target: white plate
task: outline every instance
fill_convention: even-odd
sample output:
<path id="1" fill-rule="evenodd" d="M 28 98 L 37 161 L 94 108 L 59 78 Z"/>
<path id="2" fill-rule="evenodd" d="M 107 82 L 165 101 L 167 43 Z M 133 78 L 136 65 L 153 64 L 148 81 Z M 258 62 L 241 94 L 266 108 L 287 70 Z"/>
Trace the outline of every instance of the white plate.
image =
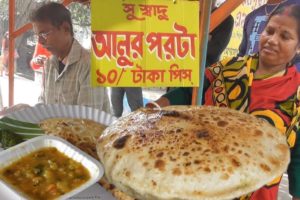
<path id="1" fill-rule="evenodd" d="M 1 152 L 0 153 L 0 169 L 5 167 L 9 165 L 13 162 L 41 148 L 46 147 L 54 147 L 58 149 L 58 150 L 66 155 L 70 158 L 80 163 L 90 172 L 91 178 L 85 183 L 73 190 L 63 195 L 58 198 L 59 200 L 63 200 L 68 198 L 86 189 L 90 186 L 97 182 L 103 176 L 104 172 L 102 165 L 96 160 L 87 154 L 71 144 L 64 140 L 58 137 L 52 136 L 40 136 L 33 139 L 27 141 Z M 9 189 L 7 192 L 7 196 L 10 196 L 12 192 L 16 197 L 21 198 L 25 198 L 23 194 L 15 189 L 4 181 L 0 179 L 0 183 L 6 185 Z M 7 191 L 1 191 L 5 193 Z"/>
<path id="2" fill-rule="evenodd" d="M 29 107 L 22 110 L 11 113 L 5 116 L 6 117 L 14 119 L 20 121 L 32 123 L 37 124 L 46 119 L 51 118 L 74 118 L 89 119 L 94 121 L 108 126 L 116 120 L 116 118 L 110 114 L 90 107 L 81 106 L 77 105 L 65 105 L 51 104 L 47 105 L 43 104 L 39 104 L 33 107 Z M 20 125 L 16 122 L 10 120 L 8 121 L 4 121 L 0 120 L 1 127 L 5 127 L 13 132 L 20 135 L 23 139 L 27 139 L 42 135 L 43 135 L 43 130 L 38 127 L 32 128 L 32 126 Z"/>
<path id="3" fill-rule="evenodd" d="M 109 125 L 114 122 L 116 118 L 110 114 L 93 108 L 83 106 L 73 105 L 59 105 L 55 104 L 51 105 L 39 104 L 38 105 L 14 112 L 5 116 L 7 117 L 26 122 L 34 123 L 38 123 L 45 119 L 56 117 L 80 118 L 93 120 L 93 121 L 101 123 L 105 125 Z M 89 194 L 87 199 L 116 200 L 112 195 L 97 184 L 95 184 L 97 188 L 101 187 L 101 190 L 91 190 L 90 188 L 86 189 L 87 193 L 80 193 L 72 198 L 79 199 L 84 199 L 88 196 L 81 197 L 82 194 L 86 195 Z M 4 199 L 7 200 L 19 200 L 22 198 L 16 198 L 16 194 L 7 190 L 7 187 L 0 182 L 0 200 Z M 15 126 L 14 123 L 9 125 Z M 0 145 L 0 153 L 1 151 L 1 143 Z M 17 134 L 23 134 L 17 132 Z M 17 126 L 16 126 L 16 127 L 21 128 Z M 29 133 L 22 133 L 27 134 Z M 101 198 L 98 197 L 101 196 Z"/>
<path id="4" fill-rule="evenodd" d="M 90 119 L 105 125 L 109 125 L 117 119 L 110 114 L 100 110 L 89 107 L 76 105 L 71 105 L 51 104 L 38 104 L 38 105 L 14 112 L 5 116 L 22 121 L 33 123 L 38 123 L 42 120 L 55 117 L 64 117 L 77 118 Z"/>

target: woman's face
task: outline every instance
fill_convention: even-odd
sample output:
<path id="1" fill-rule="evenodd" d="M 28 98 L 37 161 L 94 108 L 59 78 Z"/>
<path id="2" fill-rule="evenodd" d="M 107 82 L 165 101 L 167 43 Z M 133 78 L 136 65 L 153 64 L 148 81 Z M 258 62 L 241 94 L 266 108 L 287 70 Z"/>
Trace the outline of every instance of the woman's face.
<path id="1" fill-rule="evenodd" d="M 270 20 L 266 26 L 264 31 L 262 33 L 260 39 L 259 48 L 259 52 L 260 60 L 265 64 L 272 66 L 285 65 L 291 61 L 294 57 L 297 51 L 300 47 L 300 43 L 297 31 L 297 21 L 292 17 L 285 15 L 274 15 Z"/>

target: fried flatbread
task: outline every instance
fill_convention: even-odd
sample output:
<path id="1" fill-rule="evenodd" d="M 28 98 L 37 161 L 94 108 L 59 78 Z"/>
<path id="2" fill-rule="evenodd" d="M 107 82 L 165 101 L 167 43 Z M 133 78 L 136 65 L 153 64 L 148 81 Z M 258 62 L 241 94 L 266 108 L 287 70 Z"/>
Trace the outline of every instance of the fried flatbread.
<path id="1" fill-rule="evenodd" d="M 290 154 L 286 139 L 279 131 L 267 122 L 250 115 L 226 108 L 189 106 L 171 106 L 159 111 L 148 109 L 142 109 L 134 112 L 120 119 L 105 130 L 98 140 L 97 151 L 101 161 L 104 165 L 106 178 L 120 190 L 135 198 L 144 200 L 151 199 L 163 200 L 176 199 L 200 199 L 204 200 L 231 199 L 258 189 L 283 173 L 287 168 L 289 162 Z"/>
<path id="2" fill-rule="evenodd" d="M 108 191 L 118 200 L 135 200 L 135 199 L 121 191 L 112 184 L 108 182 L 106 178 L 104 177 L 103 176 L 99 182 L 100 185 Z"/>
<path id="3" fill-rule="evenodd" d="M 40 127 L 44 130 L 46 134 L 58 136 L 68 141 L 82 150 L 96 158 L 97 158 L 96 147 L 96 141 L 106 127 L 107 126 L 88 119 L 68 118 L 50 118 L 40 122 Z"/>

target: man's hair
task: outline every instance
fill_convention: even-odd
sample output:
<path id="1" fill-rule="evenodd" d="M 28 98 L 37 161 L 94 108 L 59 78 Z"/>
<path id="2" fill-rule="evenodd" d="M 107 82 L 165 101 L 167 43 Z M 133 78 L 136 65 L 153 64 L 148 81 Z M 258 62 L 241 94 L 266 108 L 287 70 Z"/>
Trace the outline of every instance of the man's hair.
<path id="1" fill-rule="evenodd" d="M 73 29 L 70 11 L 63 5 L 59 3 L 51 2 L 44 4 L 32 12 L 30 16 L 30 21 L 33 22 L 49 22 L 54 26 L 58 28 L 64 23 L 62 22 L 66 22 L 69 24 L 70 28 L 70 32 L 73 37 Z"/>
<path id="2" fill-rule="evenodd" d="M 289 6 L 284 6 L 279 9 L 274 11 L 270 16 L 268 20 L 269 21 L 273 16 L 280 15 L 285 15 L 294 18 L 297 22 L 297 29 L 298 39 L 300 42 L 300 5 L 293 4 Z"/>

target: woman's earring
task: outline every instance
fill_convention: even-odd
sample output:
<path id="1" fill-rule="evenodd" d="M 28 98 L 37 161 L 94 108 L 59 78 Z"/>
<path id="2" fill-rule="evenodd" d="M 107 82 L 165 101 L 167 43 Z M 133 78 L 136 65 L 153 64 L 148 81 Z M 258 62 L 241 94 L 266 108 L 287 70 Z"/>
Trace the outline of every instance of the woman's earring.
<path id="1" fill-rule="evenodd" d="M 300 53 L 300 47 L 298 47 L 296 51 L 296 53 L 299 57 Z"/>

